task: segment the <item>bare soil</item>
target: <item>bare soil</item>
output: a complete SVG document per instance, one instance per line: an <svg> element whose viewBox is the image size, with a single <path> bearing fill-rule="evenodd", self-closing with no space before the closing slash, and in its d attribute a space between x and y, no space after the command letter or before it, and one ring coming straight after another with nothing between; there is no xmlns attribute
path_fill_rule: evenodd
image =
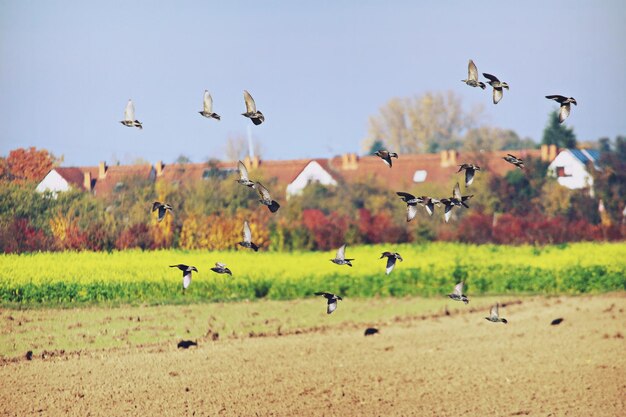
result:
<svg viewBox="0 0 626 417"><path fill-rule="evenodd" d="M198 347L177 349L178 340L159 343L91 350L38 352L31 358L5 358L0 364L0 416L119 416L123 415L168 416L303 416L314 415L337 416L626 416L626 293L583 297L527 298L520 303L510 303L499 311L509 324L484 321L487 311L472 311L461 308L459 313L434 315L426 317L410 316L379 323L380 334L364 337L365 325L350 323L281 335L213 339L209 336L198 341ZM549 322L560 317L565 320L554 327ZM338 315L346 305L339 305Z"/></svg>

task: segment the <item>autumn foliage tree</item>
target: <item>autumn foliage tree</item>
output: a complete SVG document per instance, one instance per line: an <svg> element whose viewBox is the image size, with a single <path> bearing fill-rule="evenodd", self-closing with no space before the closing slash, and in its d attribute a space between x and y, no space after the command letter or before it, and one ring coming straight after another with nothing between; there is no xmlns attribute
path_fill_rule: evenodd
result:
<svg viewBox="0 0 626 417"><path fill-rule="evenodd" d="M11 151L6 159L4 166L0 171L0 175L4 175L6 179L16 181L40 181L51 169L54 165L56 161L54 156L44 149L38 150L34 147L30 147L29 149L19 148Z"/></svg>

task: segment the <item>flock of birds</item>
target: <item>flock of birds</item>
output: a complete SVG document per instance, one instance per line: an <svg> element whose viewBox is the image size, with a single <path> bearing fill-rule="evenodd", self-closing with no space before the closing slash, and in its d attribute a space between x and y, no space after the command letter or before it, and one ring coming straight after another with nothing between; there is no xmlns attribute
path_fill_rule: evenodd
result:
<svg viewBox="0 0 626 417"><path fill-rule="evenodd" d="M423 206L429 215L433 216L436 206L443 205L445 223L449 221L454 207L470 208L467 203L474 195L462 195L458 181L450 197L438 198L427 196L415 196L406 192L395 193L406 203L406 218L408 223L417 216L418 205ZM271 213L277 212L281 205L272 198L269 190L260 183L250 180L246 166L243 162L238 161L239 178L235 181L243 186L256 190L261 204L267 206ZM256 125L263 123L265 118L262 112L257 110L255 102L249 92L244 90L244 100L247 112L241 114L248 118ZM559 120L560 124L569 116L572 104L577 105L575 98L558 95L547 95L547 99L554 100L560 104ZM498 104L503 97L503 89L509 89L508 83L500 81L496 76L487 73L483 73L489 85L493 87L493 103ZM470 58L468 66L468 78L461 81L470 86L485 89L487 84L479 80L477 67ZM142 123L135 118L134 103L129 98L122 122L123 126L143 128ZM203 110L198 113L206 118L220 120L221 116L213 112L213 99L206 89L203 98ZM457 173L465 171L465 185L468 189L473 182L476 174L482 168L472 163L462 163ZM192 272L198 272L197 267L184 264L177 264L169 267L180 269L183 275L182 287L184 292L190 285L192 280ZM246 220L243 226L243 240L237 244L257 252L259 248L252 240L251 228ZM341 296L327 292L316 292L315 295L324 297L327 301L327 315L337 310L338 301L342 300ZM380 259L386 258L386 275L390 274L394 268L397 260L404 261L398 252L382 252ZM468 304L470 299L463 293L464 283L461 281L455 285L452 293L447 295L450 299ZM337 250L335 258L330 260L334 264L352 266L353 258L345 258L346 243ZM173 208L168 204L156 201L152 206L152 212L157 211L158 221L162 221L168 212L172 212ZM398 159L398 153L382 149L374 153L390 168L392 168L392 158ZM488 321L508 323L506 319L499 316L499 304L491 306L489 317L485 317ZM503 159L520 169L524 169L524 160L508 153ZM211 270L216 273L232 275L232 271L223 263L217 262Z"/></svg>

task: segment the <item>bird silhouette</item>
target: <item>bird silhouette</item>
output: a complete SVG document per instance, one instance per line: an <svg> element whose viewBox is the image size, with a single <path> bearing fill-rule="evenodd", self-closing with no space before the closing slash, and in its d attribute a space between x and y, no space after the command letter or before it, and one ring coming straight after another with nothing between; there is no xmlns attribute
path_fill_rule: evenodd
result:
<svg viewBox="0 0 626 417"><path fill-rule="evenodd" d="M255 125L259 125L264 122L265 118L261 111L256 110L256 105L254 100L248 91L244 90L244 97L246 108L246 112L241 114L245 117L249 118Z"/></svg>
<svg viewBox="0 0 626 417"><path fill-rule="evenodd" d="M470 58L468 65L468 78L465 80L460 80L471 87L479 87L484 90L486 87L485 83L478 81L478 73L477 68L473 61Z"/></svg>
<svg viewBox="0 0 626 417"><path fill-rule="evenodd" d="M466 187L471 185L473 182L476 171L480 171L482 169L478 166L473 164L467 164L463 163L465 164L459 165L459 169L457 173L462 171L465 170L465 183Z"/></svg>
<svg viewBox="0 0 626 417"><path fill-rule="evenodd" d="M385 253L384 251L379 259L381 259L387 256L386 273L388 275L391 273L394 268L396 264L396 260L400 260L402 263L403 259L400 254L396 252L394 253L385 251Z"/></svg>
<svg viewBox="0 0 626 417"><path fill-rule="evenodd" d="M499 306L497 302L495 305L491 307L490 311L490 315L489 317L485 317L486 320L493 322L501 322L505 324L509 323L508 322L507 319L499 317Z"/></svg>
<svg viewBox="0 0 626 417"><path fill-rule="evenodd" d="M213 101L212 97L209 93L208 90L205 90L203 98L203 110L198 112L198 113L207 118L213 118L219 121L221 118L219 115L213 112Z"/></svg>
<svg viewBox="0 0 626 417"><path fill-rule="evenodd" d="M338 300L342 300L342 297L336 295L331 293L323 292L316 292L315 295L318 296L322 296L326 298L327 300L327 314L331 314L332 312L336 310L337 306Z"/></svg>
<svg viewBox="0 0 626 417"><path fill-rule="evenodd" d="M243 247L252 249L256 252L258 251L259 247L251 241L251 230L247 221L244 221L243 232L243 241L237 243Z"/></svg>
<svg viewBox="0 0 626 417"><path fill-rule="evenodd" d="M258 201L262 204L267 206L271 213L275 213L280 207L279 203L272 199L270 194L268 190L258 181L255 186L255 187L261 199Z"/></svg>
<svg viewBox="0 0 626 417"><path fill-rule="evenodd" d="M448 294L448 297L456 301L461 301L465 304L469 304L469 300L465 294L463 294L463 289L464 285L463 280L455 285L453 292L450 294Z"/></svg>
<svg viewBox="0 0 626 417"><path fill-rule="evenodd" d="M183 264L179 264L175 265L170 265L171 268L177 268L183 272L183 291L184 291L188 288L191 283L192 279L192 271L198 272L197 268L194 266L190 266Z"/></svg>
<svg viewBox="0 0 626 417"><path fill-rule="evenodd" d="M349 259L345 258L345 251L347 244L343 244L337 251L336 256L335 258L330 260L332 262L338 265L347 265L351 267L352 267L351 261L355 260L352 258Z"/></svg>
<svg viewBox="0 0 626 417"><path fill-rule="evenodd" d="M209 268L213 271L219 274L227 274L231 276L232 276L232 273L230 269L226 267L226 264L225 264L217 262L215 263L215 267Z"/></svg>
<svg viewBox="0 0 626 417"><path fill-rule="evenodd" d="M507 156L503 157L504 160L512 164L521 169L525 168L524 167L524 164L523 160L511 154L507 154Z"/></svg>
<svg viewBox="0 0 626 417"><path fill-rule="evenodd" d="M503 95L503 88L509 89L509 85L505 82L499 81L497 77L487 73L483 73L484 77L490 80L488 83L493 87L493 103L496 104L502 99Z"/></svg>
<svg viewBox="0 0 626 417"><path fill-rule="evenodd" d="M238 161L238 169L240 178L236 181L240 184L251 188L255 188L255 183L248 178L248 173L247 169L245 165L242 161Z"/></svg>
<svg viewBox="0 0 626 417"><path fill-rule="evenodd" d="M565 119L569 116L571 108L571 104L577 105L576 100L572 97L568 98L560 95L549 95L544 97L548 99L554 100L560 103L559 116L559 123L563 123Z"/></svg>
<svg viewBox="0 0 626 417"><path fill-rule="evenodd" d="M388 165L391 169L392 165L392 161L391 159L392 157L398 159L398 154L393 152L391 152L384 150L379 150L375 152L376 156L380 157L386 165Z"/></svg>
<svg viewBox="0 0 626 417"><path fill-rule="evenodd" d="M124 114L124 120L120 121L121 124L128 127L136 127L140 129L143 129L142 123L135 119L135 110L134 105L131 99L129 99L126 106Z"/></svg>
<svg viewBox="0 0 626 417"><path fill-rule="evenodd" d="M156 201L153 204L152 208L152 212L158 210L158 222L161 222L164 218L167 212L168 211L172 212L172 208L170 205Z"/></svg>

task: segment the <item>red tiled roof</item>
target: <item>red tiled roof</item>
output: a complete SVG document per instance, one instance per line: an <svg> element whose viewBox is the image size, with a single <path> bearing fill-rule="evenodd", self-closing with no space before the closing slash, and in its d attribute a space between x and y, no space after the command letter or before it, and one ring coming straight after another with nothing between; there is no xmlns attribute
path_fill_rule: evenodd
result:
<svg viewBox="0 0 626 417"><path fill-rule="evenodd" d="M150 179L153 172L153 167L147 164L145 165L116 165L108 167L107 166L104 178L98 178L98 169L92 176L92 180L95 179L95 184L93 187L93 194L101 197L110 195L118 184L128 182L129 179L134 178L144 179L146 180Z"/></svg>

